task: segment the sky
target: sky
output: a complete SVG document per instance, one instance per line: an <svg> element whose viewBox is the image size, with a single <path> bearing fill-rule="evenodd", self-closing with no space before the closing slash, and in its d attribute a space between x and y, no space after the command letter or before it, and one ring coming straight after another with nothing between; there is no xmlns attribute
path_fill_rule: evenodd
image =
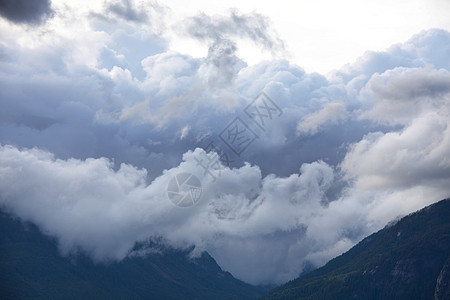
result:
<svg viewBox="0 0 450 300"><path fill-rule="evenodd" d="M22 220L36 224L43 233L56 239L61 255L88 254L97 264L121 260L130 255L145 255L157 242L178 249L192 249L191 257L207 251L225 271L250 284L280 284L297 277L300 273L319 266L347 250L368 235L407 214L450 196L450 22L446 16L450 8L448 1L342 1L290 2L194 1L188 5L179 1L26 1L1 1L0 7L0 209ZM144 248L136 250L136 242Z"/></svg>

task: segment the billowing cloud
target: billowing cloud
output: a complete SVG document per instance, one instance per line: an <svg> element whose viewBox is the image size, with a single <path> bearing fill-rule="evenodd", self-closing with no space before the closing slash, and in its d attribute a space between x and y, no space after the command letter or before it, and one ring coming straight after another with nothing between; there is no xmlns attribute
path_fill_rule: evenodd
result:
<svg viewBox="0 0 450 300"><path fill-rule="evenodd" d="M411 124L402 130L389 132L384 134L380 132L370 133L359 142L353 145L341 165L347 175L355 178L357 186L365 189L402 187L406 188L423 185L440 186L445 190L450 174L450 163L448 153L450 153L450 113L436 112L426 114L413 120Z"/></svg>
<svg viewBox="0 0 450 300"><path fill-rule="evenodd" d="M63 254L83 251L98 261L120 260L127 256L136 242L156 238L175 247L194 247L193 255L208 250L222 267L240 279L256 284L284 282L295 277L307 266L319 266L398 216L406 214L449 195L449 72L450 32L433 30L420 33L405 43L396 45L384 52L368 52L357 61L328 76L308 73L286 60L272 60L249 66L239 58L236 49L238 39L249 39L271 51L284 48L268 26L268 19L257 14L242 14L236 11L225 17L202 14L187 20L184 28L193 36L208 43L209 51L204 58L196 58L167 50L168 36L160 37L153 21L140 22L135 1L110 2L117 6L102 19L98 15L109 5L64 13L71 8L55 3L55 18L40 28L46 29L26 28L3 22L0 67L0 199L2 210L37 224L42 231L56 238ZM194 207L178 208L167 197L168 182L178 173L192 173L200 179L203 190L201 199ZM237 157L219 136L237 116L258 138ZM206 153L199 148L216 143L234 161L215 173L215 181L198 163ZM262 91L280 110L269 118L267 107L259 103L259 111L266 122L262 128L245 111Z"/></svg>
<svg viewBox="0 0 450 300"><path fill-rule="evenodd" d="M381 132L373 132L368 134L359 142L354 144L350 149L341 165L348 176L355 176L356 184L368 188L374 188L411 187L424 185L439 186L444 187L450 175L449 157L450 149L449 129L450 125L450 73L445 69L438 70L432 69L429 65L422 68L403 68L386 71L382 74L375 74L369 81L364 89L362 94L370 99L372 105L370 109L361 113L359 117L369 119L375 122L396 125L401 124L403 128L385 133Z"/></svg>
<svg viewBox="0 0 450 300"><path fill-rule="evenodd" d="M119 260L129 254L135 242L153 238L162 238L173 246L180 247L196 246L196 254L206 250L217 254L219 261L228 269L232 269L237 276L254 283L269 283L275 271L289 268L276 276L276 281L281 282L295 275L301 267L301 260L295 266L290 266L290 261L296 254L292 252L288 258L276 253L281 250L284 254L301 247L301 242L309 223L313 219L312 212L321 210L321 202L333 179L333 168L322 162L305 164L300 168L301 173L284 178L279 178L273 175L263 178L258 167L246 165L238 169L223 168L215 182L203 175L195 160L206 153L199 149L185 154L183 162L177 167L166 171L150 183L146 185L146 171L124 164L114 171L112 162L105 158L81 160L74 159L64 160L56 159L51 153L36 149L19 149L9 146L0 146L1 190L1 207L7 211L37 224L44 233L57 237L62 254L84 251L98 261ZM167 197L167 184L172 177L182 172L191 172L201 178L203 189L203 200L192 208L182 209L172 204ZM243 260L252 264L251 269L242 265ZM267 247L267 241L273 242L273 247ZM276 243L282 238L283 244Z"/></svg>
<svg viewBox="0 0 450 300"><path fill-rule="evenodd" d="M417 117L424 113L436 111L440 111L441 114L448 115L448 108L450 104L450 75L449 71L444 69L436 70L429 66L423 68L398 68L384 72L383 74L376 74L372 76L363 92L373 103L373 107L361 115L362 118L366 118L377 122L391 124L406 124L410 123L412 119Z"/></svg>

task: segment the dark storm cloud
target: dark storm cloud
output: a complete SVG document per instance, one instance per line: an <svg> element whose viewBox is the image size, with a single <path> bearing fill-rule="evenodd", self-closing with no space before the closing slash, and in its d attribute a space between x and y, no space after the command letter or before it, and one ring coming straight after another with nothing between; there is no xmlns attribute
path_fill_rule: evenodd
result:
<svg viewBox="0 0 450 300"><path fill-rule="evenodd" d="M231 37L248 38L258 45L262 46L267 50L274 52L284 51L284 45L283 41L279 39L275 33L271 31L269 22L267 18L257 13L240 14L236 11L231 11L230 16L210 16L203 13L191 18L185 20L186 24L185 27L188 33L193 37L200 40L218 40Z"/></svg>
<svg viewBox="0 0 450 300"><path fill-rule="evenodd" d="M52 16L53 12L50 0L0 0L0 15L5 18L12 22L21 24L36 25L42 24L46 20Z"/></svg>

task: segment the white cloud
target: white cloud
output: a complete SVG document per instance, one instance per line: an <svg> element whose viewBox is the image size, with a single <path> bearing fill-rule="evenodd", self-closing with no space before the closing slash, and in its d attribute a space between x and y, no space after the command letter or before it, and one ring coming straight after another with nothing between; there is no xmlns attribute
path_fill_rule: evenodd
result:
<svg viewBox="0 0 450 300"><path fill-rule="evenodd" d="M324 105L322 109L305 117L298 123L297 128L297 135L315 135L320 129L327 124L335 124L340 122L344 120L347 116L347 112L344 103L332 102Z"/></svg>
<svg viewBox="0 0 450 300"><path fill-rule="evenodd" d="M191 128L189 125L187 125L183 127L180 134L180 139L182 140L186 138L189 133L189 132Z"/></svg>
<svg viewBox="0 0 450 300"><path fill-rule="evenodd" d="M450 72L444 69L436 70L429 66L423 68L398 68L384 72L383 74L376 74L371 77L363 91L363 97L371 100L373 107L369 110L361 114L361 118L369 119L377 122L391 124L407 124L413 119L425 113L439 110L441 114L447 115L450 104Z"/></svg>
<svg viewBox="0 0 450 300"><path fill-rule="evenodd" d="M372 133L366 136L359 142L353 145L341 165L348 176L356 178L356 184L364 189L402 187L406 188L423 185L440 185L444 191L448 191L445 183L450 177L449 155L450 151L450 115L444 106L440 112L429 113L414 119L410 125L400 131L396 131L385 133Z"/></svg>

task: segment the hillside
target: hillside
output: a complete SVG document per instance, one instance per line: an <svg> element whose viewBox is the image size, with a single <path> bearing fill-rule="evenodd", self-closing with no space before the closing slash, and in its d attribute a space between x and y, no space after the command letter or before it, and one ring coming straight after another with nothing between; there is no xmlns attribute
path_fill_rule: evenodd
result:
<svg viewBox="0 0 450 300"><path fill-rule="evenodd" d="M366 238L347 252L329 262L324 266L273 290L264 299L446 299L450 299L450 199L446 199L425 208L400 220L396 224L388 226L380 231Z"/></svg>
<svg viewBox="0 0 450 300"><path fill-rule="evenodd" d="M152 254L146 257L135 257L126 259L120 263L102 264L95 264L89 259L81 255L68 258L60 256L55 241L41 234L35 225L29 224L24 224L0 212L0 299L167 299L253 299L264 294L259 289L235 279L228 273L221 270L212 257L205 253L198 259L189 259L186 252L165 249L164 254Z"/></svg>

